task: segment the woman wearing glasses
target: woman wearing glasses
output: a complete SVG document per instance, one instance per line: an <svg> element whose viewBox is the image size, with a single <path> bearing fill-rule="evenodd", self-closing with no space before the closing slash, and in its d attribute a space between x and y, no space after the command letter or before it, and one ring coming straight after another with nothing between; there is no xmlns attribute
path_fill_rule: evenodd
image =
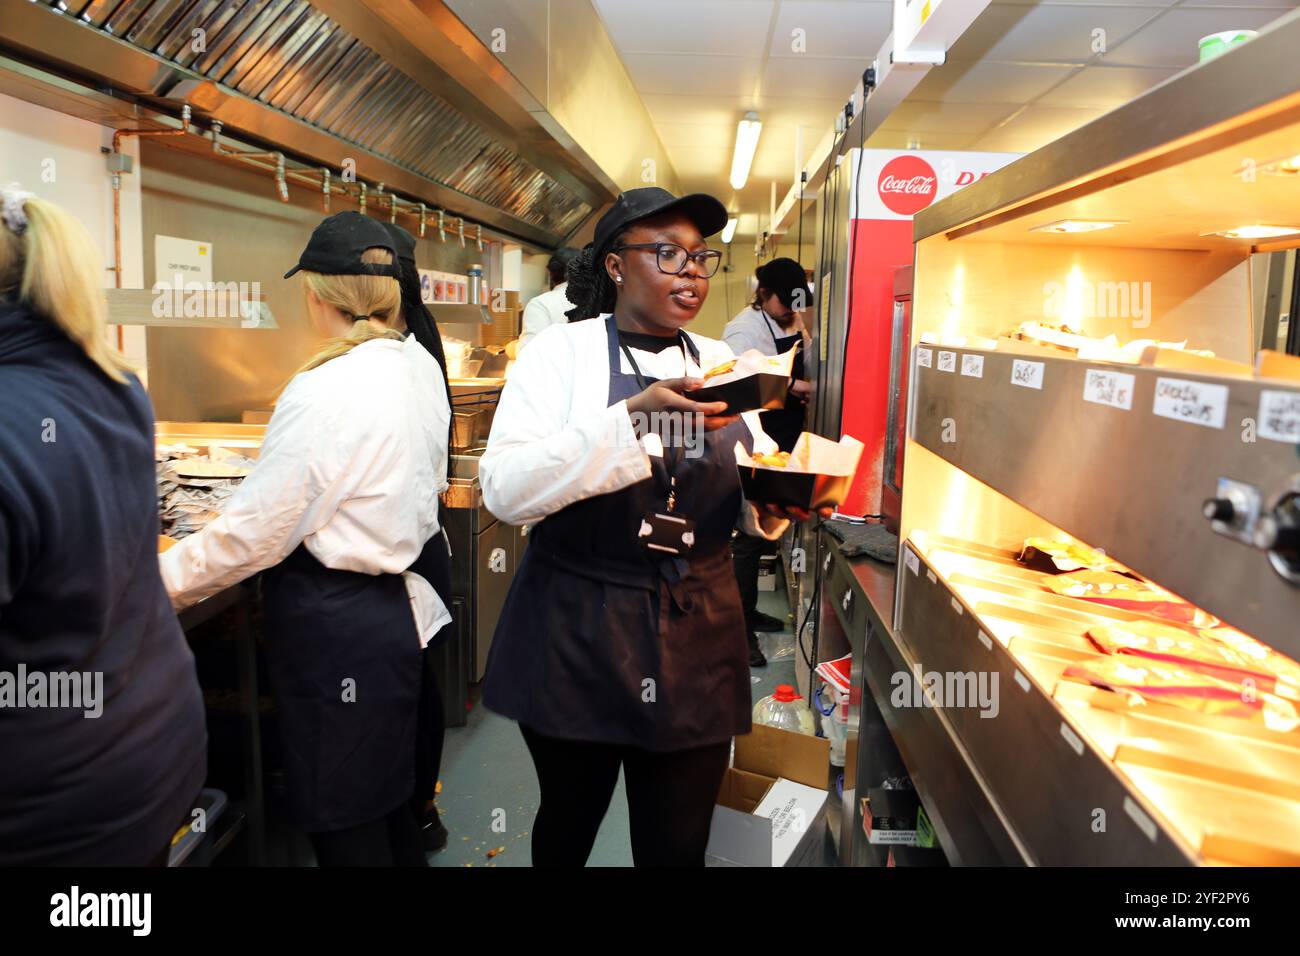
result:
<svg viewBox="0 0 1300 956"><path fill-rule="evenodd" d="M755 415L724 417L725 405L691 400L704 372L734 357L725 343L684 332L703 304L721 256L703 241L726 223L726 209L709 195L675 197L660 188L624 192L596 226L593 246L569 266L570 324L548 327L521 354L504 390L479 470L486 506L504 521L536 525L497 626L483 695L486 706L519 722L538 774L542 800L531 832L534 865L581 865L586 861L622 768L629 805L633 856L637 865L701 865L731 737L750 730L751 697L743 614L727 548L734 526L775 539L796 514L774 509L762 515L742 500L733 449L738 440L749 447L760 430Z"/></svg>

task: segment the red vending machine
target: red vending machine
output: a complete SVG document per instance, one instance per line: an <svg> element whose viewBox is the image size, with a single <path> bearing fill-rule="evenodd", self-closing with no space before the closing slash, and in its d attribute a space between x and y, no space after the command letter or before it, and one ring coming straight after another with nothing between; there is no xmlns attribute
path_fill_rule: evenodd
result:
<svg viewBox="0 0 1300 956"><path fill-rule="evenodd" d="M848 202L850 247L849 280L844 312L847 322L840 404L840 432L861 440L866 446L849 494L839 511L853 516L884 515L897 519L901 489L901 452L906 425L905 407L909 341L905 330L900 334L897 321L901 287L907 290L901 305L904 323L910 315L911 267L913 260L912 218L917 212L1018 158L1018 154L867 149L853 151ZM896 448L890 456L891 435Z"/></svg>

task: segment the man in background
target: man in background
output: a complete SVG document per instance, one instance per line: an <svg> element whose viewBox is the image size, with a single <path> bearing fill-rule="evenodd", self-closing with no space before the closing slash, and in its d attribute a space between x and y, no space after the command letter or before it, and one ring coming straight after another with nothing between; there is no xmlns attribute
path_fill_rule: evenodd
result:
<svg viewBox="0 0 1300 956"><path fill-rule="evenodd" d="M803 352L810 340L800 314L811 308L812 296L803 266L790 258L777 258L759 266L756 272L757 288L754 300L727 324L723 338L737 356L753 348L770 357L798 348L793 365L791 383L784 407L763 412L759 418L765 432L785 451L791 451L804 426L807 402L811 388L804 369ZM759 568L763 556L777 554L780 544L737 532L732 543L733 565L741 595L749 637L751 666L762 666L768 663L758 645L756 631L783 631L786 623L757 610Z"/></svg>
<svg viewBox="0 0 1300 956"><path fill-rule="evenodd" d="M523 316L523 327L518 346L520 351L539 333L548 326L568 322L566 313L575 306L565 295L567 284L565 277L568 264L577 254L578 250L565 247L552 255L548 263L550 290L530 300L526 305Z"/></svg>

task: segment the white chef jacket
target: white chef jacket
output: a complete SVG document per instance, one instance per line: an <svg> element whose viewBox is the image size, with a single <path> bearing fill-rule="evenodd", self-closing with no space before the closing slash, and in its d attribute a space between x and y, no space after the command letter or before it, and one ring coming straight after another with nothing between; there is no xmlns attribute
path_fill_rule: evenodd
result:
<svg viewBox="0 0 1300 956"><path fill-rule="evenodd" d="M783 329L772 320L763 309L750 305L741 310L725 327L723 339L737 355L751 349L756 349L764 355L777 355L774 340L800 333L807 347L810 338L801 322L797 321L789 330Z"/></svg>
<svg viewBox="0 0 1300 956"><path fill-rule="evenodd" d="M374 339L356 346L348 353L295 377L281 395L267 429L257 464L231 497L224 512L201 531L183 540L160 557L164 582L175 606L185 607L283 561L301 542L325 567L368 574L395 573L404 577L422 647L452 618L428 580L407 570L439 527L438 496L447 486L449 406L438 362L411 335L404 340Z"/></svg>
<svg viewBox="0 0 1300 956"><path fill-rule="evenodd" d="M647 447L636 437L625 400L608 406L609 372L608 343L604 317L545 328L526 353L521 352L505 385L495 416L486 450L478 467L485 506L498 518L512 524L532 524L580 500L624 489L652 476ZM630 348L644 376L662 379L695 375L735 357L726 343L687 332L700 354L699 364L685 359L682 347L674 347L656 353ZM760 515L748 504L739 513L740 527L749 534L775 540L790 522ZM743 416L755 437L756 447L774 450L776 446L760 427L756 411ZM634 371L620 349L621 371L630 375Z"/></svg>
<svg viewBox="0 0 1300 956"><path fill-rule="evenodd" d="M575 305L566 297L567 281L547 292L537 296L530 300L525 307L522 323L522 331L518 346L520 351L528 344L544 329L552 325L568 323L567 313Z"/></svg>

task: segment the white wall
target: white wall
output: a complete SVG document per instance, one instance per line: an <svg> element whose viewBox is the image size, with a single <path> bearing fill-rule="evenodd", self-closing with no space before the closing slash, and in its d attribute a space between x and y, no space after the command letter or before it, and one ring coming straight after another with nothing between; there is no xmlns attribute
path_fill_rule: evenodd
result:
<svg viewBox="0 0 1300 956"><path fill-rule="evenodd" d="M111 178L101 149L110 148L114 130L0 94L0 184L16 183L71 212L86 226L100 247L105 287L113 287L113 223ZM141 236L140 176L138 170L138 139L126 138L122 150L137 160L136 173L122 176L121 207L124 288L143 288ZM125 351L129 360L143 372L145 361L145 330L140 327L124 327ZM113 343L117 344L116 327L109 329Z"/></svg>

